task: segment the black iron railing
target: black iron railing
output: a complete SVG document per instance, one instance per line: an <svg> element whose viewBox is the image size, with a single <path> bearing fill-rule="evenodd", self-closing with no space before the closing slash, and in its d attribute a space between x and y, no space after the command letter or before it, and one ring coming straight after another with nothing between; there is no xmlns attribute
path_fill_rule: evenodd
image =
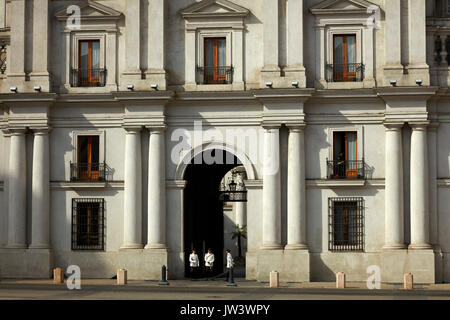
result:
<svg viewBox="0 0 450 320"><path fill-rule="evenodd" d="M72 199L72 250L104 250L104 199L84 198L80 198L76 199Z"/></svg>
<svg viewBox="0 0 450 320"><path fill-rule="evenodd" d="M247 202L247 191L245 190L243 191L220 191L219 201L220 200L224 202Z"/></svg>
<svg viewBox="0 0 450 320"><path fill-rule="evenodd" d="M364 72L365 68L364 64L358 63L353 63L349 64L328 64L326 67L326 82L359 82L363 81L364 77Z"/></svg>
<svg viewBox="0 0 450 320"><path fill-rule="evenodd" d="M346 198L329 198L329 251L364 251L364 199L359 197L350 198L344 197Z"/></svg>
<svg viewBox="0 0 450 320"><path fill-rule="evenodd" d="M103 68L104 69L71 69L71 87L104 87L106 83L106 78L107 70Z"/></svg>
<svg viewBox="0 0 450 320"><path fill-rule="evenodd" d="M105 163L70 163L70 181L91 182L105 181L107 176L106 173L106 167L107 167Z"/></svg>
<svg viewBox="0 0 450 320"><path fill-rule="evenodd" d="M227 66L222 67L197 67L198 78L198 84L231 84L232 82L233 71L233 67Z"/></svg>
<svg viewBox="0 0 450 320"><path fill-rule="evenodd" d="M328 179L365 179L365 164L364 160L327 160L327 175Z"/></svg>

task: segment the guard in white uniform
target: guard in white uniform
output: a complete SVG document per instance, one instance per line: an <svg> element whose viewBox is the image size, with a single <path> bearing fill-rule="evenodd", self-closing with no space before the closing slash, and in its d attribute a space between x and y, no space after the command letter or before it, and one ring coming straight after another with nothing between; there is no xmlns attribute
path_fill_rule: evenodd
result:
<svg viewBox="0 0 450 320"><path fill-rule="evenodd" d="M195 277L199 273L197 272L199 265L199 259L195 249L194 249L190 255L189 258L190 266L191 276Z"/></svg>
<svg viewBox="0 0 450 320"><path fill-rule="evenodd" d="M211 249L208 249L208 252L206 253L204 258L205 262L206 271L208 275L212 275L213 271L213 266L215 258L213 253L212 253Z"/></svg>

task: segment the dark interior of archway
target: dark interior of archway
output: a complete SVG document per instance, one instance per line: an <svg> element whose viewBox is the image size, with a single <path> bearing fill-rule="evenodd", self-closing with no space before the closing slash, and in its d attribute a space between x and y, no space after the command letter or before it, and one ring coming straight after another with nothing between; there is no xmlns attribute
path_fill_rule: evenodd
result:
<svg viewBox="0 0 450 320"><path fill-rule="evenodd" d="M204 265L204 256L206 249L211 248L215 256L214 271L214 276L223 272L224 239L223 208L223 203L219 199L219 189L221 180L228 171L241 164L237 157L223 150L206 151L210 155L215 159L219 157L224 161L217 161L212 164L205 163L203 156L205 152L196 156L187 167L184 177L187 183L184 193L184 234L185 256L185 273L186 277L201 277L206 276ZM191 275L189 263L189 256L193 248L196 249L200 261L200 265L197 275Z"/></svg>

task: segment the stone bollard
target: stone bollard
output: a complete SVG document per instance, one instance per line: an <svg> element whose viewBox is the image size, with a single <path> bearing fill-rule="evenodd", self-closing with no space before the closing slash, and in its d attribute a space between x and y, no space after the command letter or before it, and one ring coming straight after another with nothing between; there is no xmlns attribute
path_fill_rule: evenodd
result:
<svg viewBox="0 0 450 320"><path fill-rule="evenodd" d="M169 285L169 282L167 280L167 269L165 265L163 265L161 269L161 281L157 284L162 285Z"/></svg>
<svg viewBox="0 0 450 320"><path fill-rule="evenodd" d="M117 284L120 285L126 285L127 283L127 270L125 269L119 269L117 272Z"/></svg>
<svg viewBox="0 0 450 320"><path fill-rule="evenodd" d="M405 274L404 275L404 289L407 290L413 290L413 274L411 273L407 273Z"/></svg>
<svg viewBox="0 0 450 320"><path fill-rule="evenodd" d="M64 283L64 273L62 269L58 267L53 270L53 283L56 284L60 284Z"/></svg>
<svg viewBox="0 0 450 320"><path fill-rule="evenodd" d="M270 274L270 288L278 288L279 286L279 273L276 271L272 271Z"/></svg>
<svg viewBox="0 0 450 320"><path fill-rule="evenodd" d="M342 289L346 287L346 277L345 273L341 272L338 272L336 275L336 287L340 289Z"/></svg>

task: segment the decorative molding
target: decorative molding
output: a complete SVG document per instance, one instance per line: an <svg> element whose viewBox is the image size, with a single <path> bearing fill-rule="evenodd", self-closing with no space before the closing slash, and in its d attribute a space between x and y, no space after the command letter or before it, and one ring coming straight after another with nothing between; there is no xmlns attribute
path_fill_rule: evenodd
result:
<svg viewBox="0 0 450 320"><path fill-rule="evenodd" d="M2 181L0 181L0 191L4 191L4 182Z"/></svg>
<svg viewBox="0 0 450 320"><path fill-rule="evenodd" d="M101 4L96 1L89 0L85 4L80 5L81 14L80 19L83 21L120 20L122 13L118 11L106 6ZM71 15L67 14L67 9L65 6L64 8L56 12L55 15L56 18L61 21L66 21Z"/></svg>
<svg viewBox="0 0 450 320"><path fill-rule="evenodd" d="M226 0L203 0L187 7L179 11L183 18L204 18L227 17L240 17L242 18L248 15L250 11L245 8L235 4L233 2Z"/></svg>
<svg viewBox="0 0 450 320"><path fill-rule="evenodd" d="M385 180L383 179L362 180L350 179L335 179L337 180L329 179L306 179L306 188L315 188L319 189L330 188L363 188L361 187L368 188L384 188L385 184Z"/></svg>
<svg viewBox="0 0 450 320"><path fill-rule="evenodd" d="M96 190L101 189L109 189L124 190L124 181L100 182L74 182L58 181L54 181L50 183L51 189L60 190L71 190L88 189L92 189Z"/></svg>
<svg viewBox="0 0 450 320"><path fill-rule="evenodd" d="M183 189L186 187L187 183L187 181L185 180L166 180L166 189Z"/></svg>

